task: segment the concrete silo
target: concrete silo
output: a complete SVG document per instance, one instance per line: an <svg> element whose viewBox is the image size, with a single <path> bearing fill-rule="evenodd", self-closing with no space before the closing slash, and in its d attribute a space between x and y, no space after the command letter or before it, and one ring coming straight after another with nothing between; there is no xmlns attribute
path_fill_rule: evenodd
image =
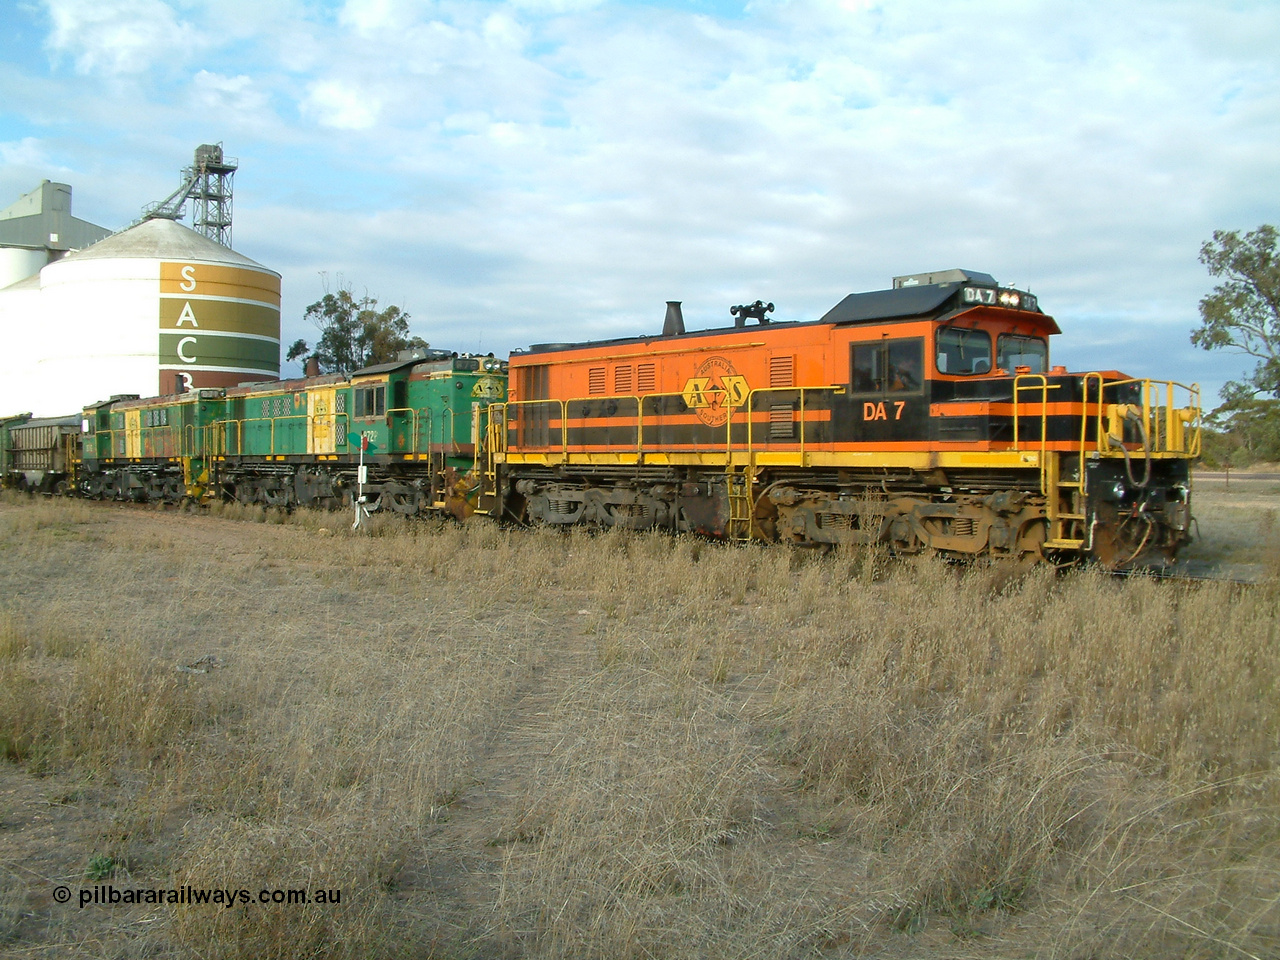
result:
<svg viewBox="0 0 1280 960"><path fill-rule="evenodd" d="M279 379L280 275L169 219L143 222L48 265L39 272L39 297L31 298L30 282L0 292L0 326L14 349L15 377L8 385L0 381L0 410L31 410L39 414L58 414L118 393L167 394L186 389L235 385L240 382ZM20 296L6 304L9 291Z"/></svg>

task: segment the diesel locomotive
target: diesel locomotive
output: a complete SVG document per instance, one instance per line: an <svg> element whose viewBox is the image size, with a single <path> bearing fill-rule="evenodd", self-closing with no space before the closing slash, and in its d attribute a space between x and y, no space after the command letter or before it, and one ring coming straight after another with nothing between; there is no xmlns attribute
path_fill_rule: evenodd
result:
<svg viewBox="0 0 1280 960"><path fill-rule="evenodd" d="M891 289L849 295L816 321L776 322L763 302L733 307L731 327L686 332L678 301L670 303L662 335L590 342L538 344L503 359L425 350L345 376L316 376L152 398L116 397L84 408L77 452L66 451L65 477L82 496L142 501L220 498L283 507L344 505L361 495L370 510L482 514L516 523L662 529L736 541L769 541L808 545L881 544L896 553L1067 563L1089 558L1115 570L1168 562L1191 536L1190 464L1200 453L1201 412L1198 386L1130 377L1113 369L1074 373L1051 362L1050 341L1061 330L1029 292L1002 286L987 274L955 270L895 278Z"/></svg>
<svg viewBox="0 0 1280 960"><path fill-rule="evenodd" d="M1031 293L1000 286L990 275L960 270L895 278L892 289L849 295L815 322L770 322L771 303L734 307L734 326L686 333L678 302L669 303L663 335L572 344L541 344L511 356L508 400L491 408L483 503L503 515L534 523L668 528L728 539L815 544L885 544L896 553L1063 562L1092 558L1113 569L1166 562L1190 538L1190 463L1199 453L1201 415L1198 386L1130 377L1116 371L1070 372L1050 360L1050 338L1061 331Z"/></svg>
<svg viewBox="0 0 1280 960"><path fill-rule="evenodd" d="M363 496L367 509L412 514L442 508L464 517L471 508L466 498L477 457L477 438L487 434L487 406L503 397L506 387L505 360L428 349L408 351L395 361L361 369L350 376L328 375L196 391L163 397L118 396L84 408L77 490L85 497L161 502L218 499L286 508L297 506L337 507Z"/></svg>

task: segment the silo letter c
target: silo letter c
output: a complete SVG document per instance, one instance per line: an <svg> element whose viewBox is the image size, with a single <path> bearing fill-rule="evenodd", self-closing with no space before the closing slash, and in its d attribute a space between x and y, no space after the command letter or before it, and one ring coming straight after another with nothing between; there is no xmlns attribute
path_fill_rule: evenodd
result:
<svg viewBox="0 0 1280 960"><path fill-rule="evenodd" d="M178 342L176 350L178 356L184 363L193 363L197 361L197 356L187 356L184 352L184 348L188 343L192 344L196 343L196 337L184 337Z"/></svg>

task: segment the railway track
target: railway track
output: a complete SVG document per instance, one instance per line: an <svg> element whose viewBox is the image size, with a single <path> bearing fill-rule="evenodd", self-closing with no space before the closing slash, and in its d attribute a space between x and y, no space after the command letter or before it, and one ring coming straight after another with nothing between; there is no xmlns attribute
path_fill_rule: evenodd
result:
<svg viewBox="0 0 1280 960"><path fill-rule="evenodd" d="M1215 563L1201 559L1187 558L1159 567L1153 566L1127 571L1118 571L1113 574L1118 577L1143 576L1170 581L1227 582L1243 584L1258 584L1268 579L1267 565L1252 563ZM99 507L113 509L123 509L138 512L169 512L193 510L199 513L208 513L203 507L176 504L136 503L125 501L107 501L81 500ZM45 494L47 500L53 495Z"/></svg>
<svg viewBox="0 0 1280 960"><path fill-rule="evenodd" d="M1262 564L1238 563L1217 563L1196 559L1183 559L1161 568L1147 568L1143 570L1116 574L1122 576L1133 574L1144 574L1163 580L1200 581L1211 581L1253 584L1260 583L1268 579L1267 567Z"/></svg>

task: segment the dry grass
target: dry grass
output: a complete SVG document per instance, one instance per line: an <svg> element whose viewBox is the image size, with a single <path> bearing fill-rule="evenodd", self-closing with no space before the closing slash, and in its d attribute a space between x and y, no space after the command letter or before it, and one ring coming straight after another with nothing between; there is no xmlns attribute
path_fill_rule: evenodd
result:
<svg viewBox="0 0 1280 960"><path fill-rule="evenodd" d="M599 536L418 524L381 516L361 535L343 514L277 516L228 506L217 519L26 501L1 507L0 724L18 791L59 795L59 844L41 843L36 819L19 831L25 858L0 856L0 935L30 956L318 957L322 956L747 957L813 956L1262 957L1280 953L1280 702L1275 655L1278 587L1116 581L1088 571L1017 576L1004 568L892 562L870 551L818 556L621 533ZM77 910L42 900L54 879L82 875L91 856L111 857L115 883L343 890L341 906ZM19 911L13 889L32 863L43 872Z"/></svg>

